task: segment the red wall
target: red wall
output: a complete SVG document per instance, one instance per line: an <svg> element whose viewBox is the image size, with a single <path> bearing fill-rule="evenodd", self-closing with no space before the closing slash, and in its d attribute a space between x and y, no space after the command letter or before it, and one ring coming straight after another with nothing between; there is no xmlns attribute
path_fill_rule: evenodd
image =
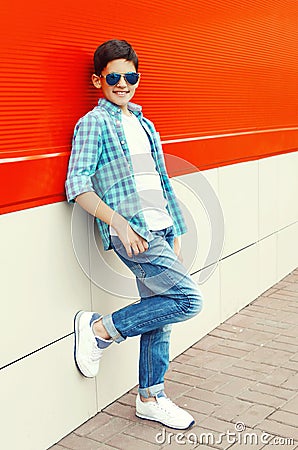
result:
<svg viewBox="0 0 298 450"><path fill-rule="evenodd" d="M298 146L297 102L298 42L298 2L290 0L186 0L177 0L174 4L160 0L152 0L148 3L134 0L107 2L84 2L80 0L53 0L49 2L12 0L1 6L0 33L2 50L0 75L1 79L1 149L0 172L1 182L0 205L2 213L64 200L64 183L73 127L78 118L96 104L97 93L90 83L93 50L104 40L115 38L126 39L133 44L140 58L141 84L133 101L143 104L144 114L154 121L164 142L164 151L182 158L203 169L295 150ZM181 166L169 168L171 176L184 173L187 169Z"/></svg>

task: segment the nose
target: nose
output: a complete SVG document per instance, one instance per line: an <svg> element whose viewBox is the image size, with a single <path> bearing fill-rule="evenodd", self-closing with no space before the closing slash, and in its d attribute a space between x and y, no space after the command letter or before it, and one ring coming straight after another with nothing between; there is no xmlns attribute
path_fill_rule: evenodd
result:
<svg viewBox="0 0 298 450"><path fill-rule="evenodd" d="M124 77L125 76L121 74L121 77L118 83L117 84L118 87L127 87L127 83Z"/></svg>

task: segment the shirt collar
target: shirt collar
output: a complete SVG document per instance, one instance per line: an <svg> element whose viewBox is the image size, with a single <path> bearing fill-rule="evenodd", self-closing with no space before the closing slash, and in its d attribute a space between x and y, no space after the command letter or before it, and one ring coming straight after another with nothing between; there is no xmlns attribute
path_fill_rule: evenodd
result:
<svg viewBox="0 0 298 450"><path fill-rule="evenodd" d="M103 108L108 112L111 114L115 115L117 113L121 113L121 108L115 104L111 102L105 98L100 98L98 102L98 106ZM133 112L138 113L142 112L142 108L141 106L131 102L129 102L128 105L128 109Z"/></svg>

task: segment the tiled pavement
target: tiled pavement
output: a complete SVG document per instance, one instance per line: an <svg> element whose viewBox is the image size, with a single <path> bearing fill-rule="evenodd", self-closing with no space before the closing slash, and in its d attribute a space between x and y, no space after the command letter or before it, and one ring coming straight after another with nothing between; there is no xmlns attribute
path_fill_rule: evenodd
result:
<svg viewBox="0 0 298 450"><path fill-rule="evenodd" d="M202 450L211 449L231 449L248 448L254 450L263 448L298 449L298 268L289 275L235 315L219 326L173 361L167 374L167 394L180 406L187 408L197 420L193 428L182 433L166 428L159 424L135 418L134 409L135 398L137 390L133 389L52 447L51 450L75 450L120 449L128 450L171 449L186 449L198 447Z"/></svg>

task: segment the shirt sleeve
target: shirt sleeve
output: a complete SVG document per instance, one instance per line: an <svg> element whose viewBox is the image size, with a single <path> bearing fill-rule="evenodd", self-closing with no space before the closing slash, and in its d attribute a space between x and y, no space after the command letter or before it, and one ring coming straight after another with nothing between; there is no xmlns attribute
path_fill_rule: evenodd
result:
<svg viewBox="0 0 298 450"><path fill-rule="evenodd" d="M67 178L65 184L67 202L73 202L78 195L87 192L94 191L92 184L91 177L96 171L100 155L101 141L101 131L99 122L95 117L89 114L80 119L75 128L72 143L72 149L68 167Z"/></svg>

